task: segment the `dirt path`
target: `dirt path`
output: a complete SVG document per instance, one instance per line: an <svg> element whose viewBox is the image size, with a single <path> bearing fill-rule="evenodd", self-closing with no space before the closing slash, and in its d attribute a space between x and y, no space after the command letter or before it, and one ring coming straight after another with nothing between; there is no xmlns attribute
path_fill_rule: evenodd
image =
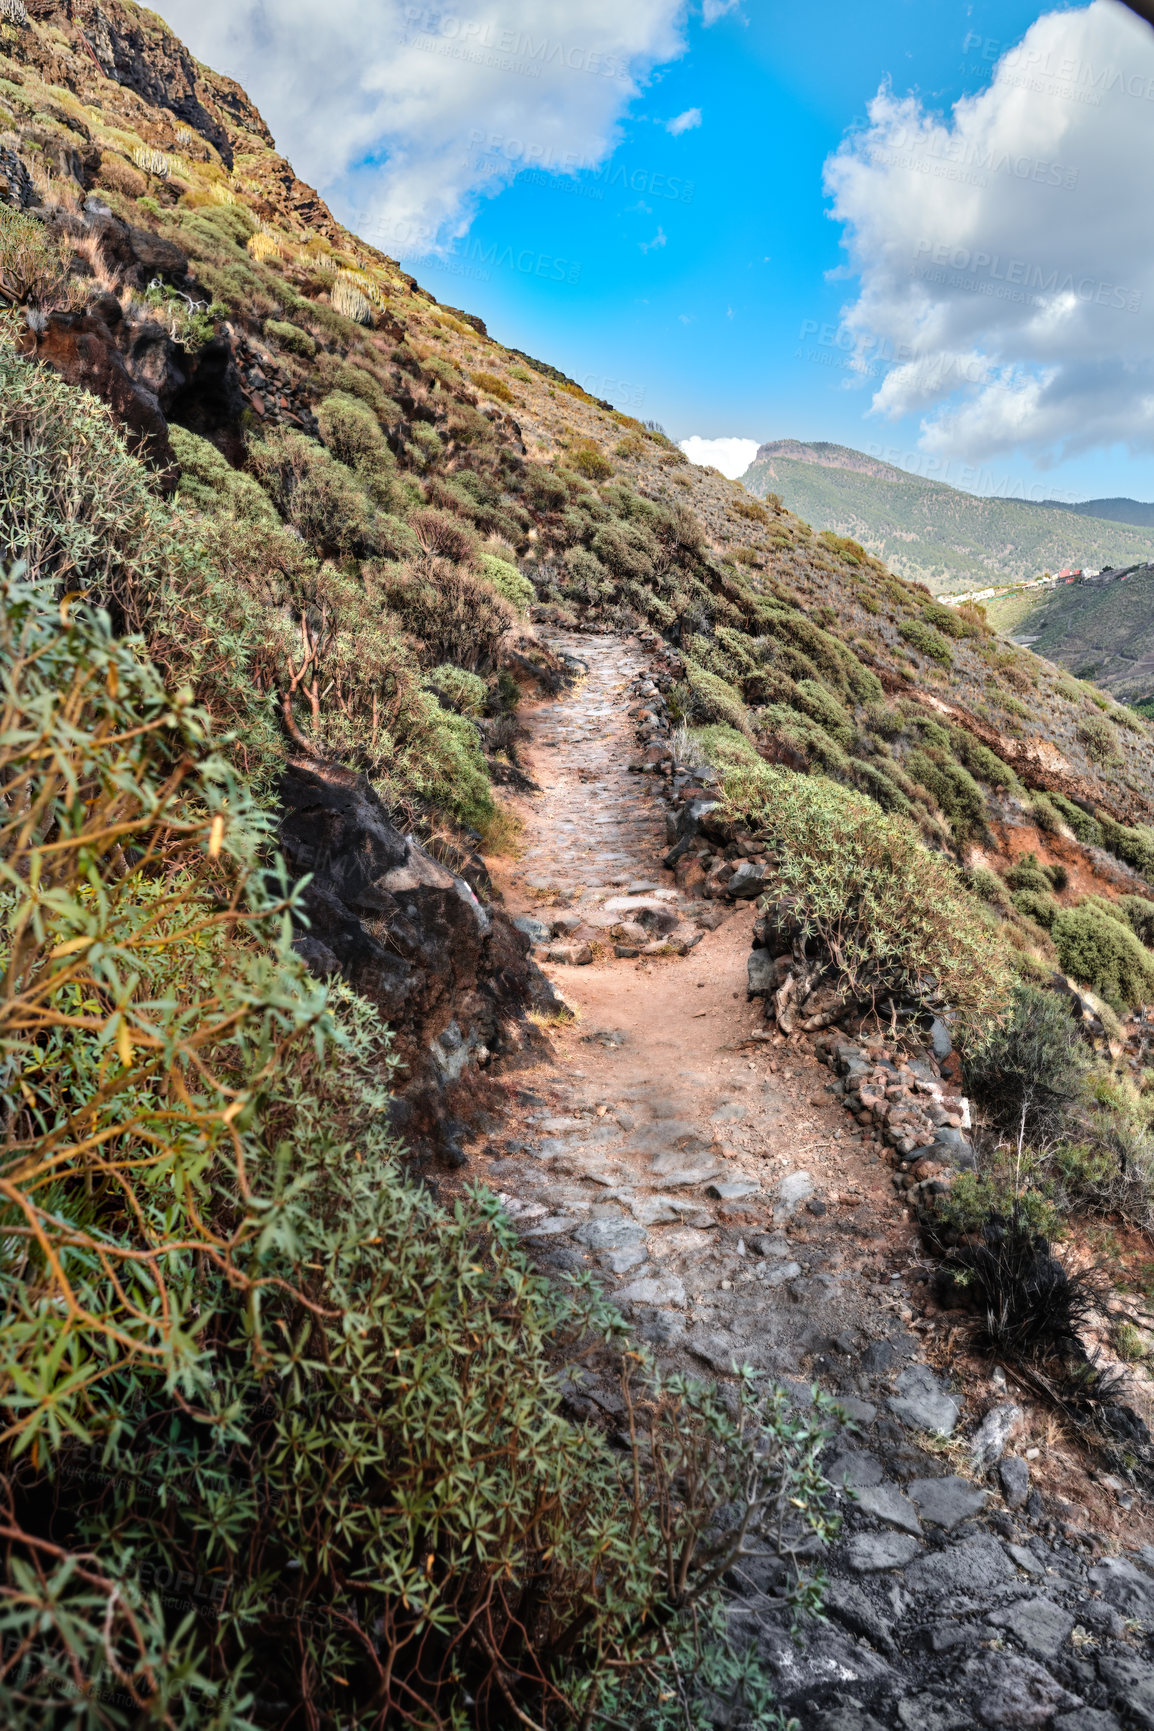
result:
<svg viewBox="0 0 1154 1731"><path fill-rule="evenodd" d="M825 1555L827 1618L798 1647L770 1575L749 1570L730 1578L729 1616L737 1639L752 1642L784 1708L808 1731L944 1731L1053 1724L1063 1731L1110 1731L1154 1721L1154 1638L1139 1643L1135 1631L1154 1631L1154 1546L1143 1552L1140 1513L1062 1454L1058 1432L1012 1405L1012 1391L993 1365L952 1356L949 1330L936 1321L916 1238L881 1152L838 1102L836 1081L805 1040L766 1039L760 1005L747 1002L746 971L754 913L749 904L692 899L664 872L665 814L657 775L637 773L636 700L646 698L644 650L618 639L582 636L552 640L588 670L561 698L529 709L526 763L541 791L519 800L525 849L516 863L490 862L510 912L536 923L537 955L575 1018L549 1030L554 1060L506 1081L512 1113L496 1136L470 1153L474 1173L498 1191L540 1266L556 1271L590 1268L665 1365L724 1377L739 1363L770 1371L802 1407L815 1381L838 1397L853 1424L831 1447L827 1469L843 1511L843 1539ZM616 1386L595 1369L575 1374L566 1399L574 1417L621 1412ZM976 1465L970 1440L981 1423L1014 1438L1000 1464ZM1101 1562L1103 1547L1132 1554Z"/></svg>
<svg viewBox="0 0 1154 1731"><path fill-rule="evenodd" d="M519 801L525 848L513 867L492 862L509 910L555 927L562 944L541 943L542 964L576 1019L551 1032L557 1062L512 1146L484 1163L544 1261L569 1267L592 1262L646 1334L691 1366L728 1371L736 1358L790 1377L808 1376L831 1355L844 1358L913 1317L904 1288L915 1247L884 1168L829 1091L831 1074L807 1051L748 1037L765 1026L745 992L753 908L682 895L660 863L668 845L657 777L629 770L638 750L630 717L630 685L648 668L644 652L613 637L551 638L552 646L584 663L588 674L557 700L529 709L526 765L542 791ZM654 931L615 941L641 901L656 905L680 954L645 954L661 946ZM591 965L548 960L585 945L594 951Z"/></svg>

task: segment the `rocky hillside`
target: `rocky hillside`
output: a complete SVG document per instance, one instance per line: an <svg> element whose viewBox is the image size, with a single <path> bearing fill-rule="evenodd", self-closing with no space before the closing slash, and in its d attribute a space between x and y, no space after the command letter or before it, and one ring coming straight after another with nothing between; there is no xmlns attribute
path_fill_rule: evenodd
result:
<svg viewBox="0 0 1154 1731"><path fill-rule="evenodd" d="M533 1272L507 1197L453 1174L522 1172L522 1117L544 1104L524 1076L575 1032L555 987L615 937L609 970L700 956L738 905L750 915L744 978L767 1010L757 1049L830 1064L877 1198L897 1190L904 1236L923 1232L970 1350L999 1357L1124 1498L1149 1494L1154 1455L1113 1374L1154 1342L1075 1261L1109 1219L1117 1279L1142 1292L1154 1202L1147 1005L1154 999L1154 731L1137 713L993 631L980 608L946 608L854 541L687 460L670 441L448 307L340 224L283 159L250 101L128 0L8 0L0 10L0 616L5 944L0 1369L7 1524L0 1701L26 1731L83 1695L101 1724L188 1727L626 1725L658 1731L727 1709L735 1725L773 1724L765 1666L726 1630L727 1592L780 1619L818 1604L812 1567L838 1536L827 1446L847 1417L746 1383L688 1384L643 1354L580 1252ZM509 863L522 846L539 771L525 743L579 680L590 697L563 809L568 880L517 879L538 913L513 913ZM581 802L597 740L626 730L637 732L604 822L625 826L632 777L664 795L663 883L632 885L632 852L606 846L595 886ZM1026 1725L1084 1701L1100 1727L1132 1677L1125 1624L1085 1614L1114 1670L979 1665L983 1703L1013 1675ZM680 1215L622 1184L527 1231L637 1263L646 1234ZM938 1636L918 1611L900 1635L918 1659L919 1724L948 1724ZM540 1162L561 1161L575 1122L595 1148L635 1128L623 1096L552 1124ZM702 1125L687 1115L676 1146L648 1075L643 1104L676 1186ZM853 1637L884 1640L877 1593L840 1593ZM968 1493L910 1512L887 1481L878 1506L951 1530ZM892 1400L957 1404L919 1360ZM865 1575L913 1554L853 1524ZM972 1612L1003 1605L985 1537ZM771 1670L792 1703L792 1646L773 1633ZM817 1379L834 1351L813 1339L794 1356ZM608 644L600 685L578 650L593 635ZM657 802L635 802L647 869ZM840 1635L818 1705L836 1714ZM877 1444L894 1474L906 1447L893 1427ZM765 1541L752 1586L742 1573L750 1531ZM727 979L710 1013L749 1013ZM1096 1577L1070 1573L1059 1622ZM1049 1248L1074 1220L1082 1234L1064 1263ZM993 1294L984 1336L964 1295ZM691 1235L726 1224L695 1200ZM627 1200L646 1230L615 1243ZM1146 1605L1129 1574L1110 1604ZM747 1254L737 1222L724 1256Z"/></svg>
<svg viewBox="0 0 1154 1731"><path fill-rule="evenodd" d="M1146 517L1119 509L1104 510L1099 521L1088 506L1072 507L974 495L942 483L925 480L843 446L783 440L761 446L742 483L760 497L775 494L790 510L819 529L853 537L905 579L925 583L936 593L970 592L994 583L1018 581L1067 567L1121 565L1152 557L1154 541Z"/></svg>

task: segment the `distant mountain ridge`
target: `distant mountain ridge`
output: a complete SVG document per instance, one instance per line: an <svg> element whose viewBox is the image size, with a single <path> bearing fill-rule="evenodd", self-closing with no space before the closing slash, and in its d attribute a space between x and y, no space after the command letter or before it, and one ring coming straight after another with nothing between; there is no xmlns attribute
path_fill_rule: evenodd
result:
<svg viewBox="0 0 1154 1731"><path fill-rule="evenodd" d="M1071 504L1058 501L1041 501L1043 505L1105 520L1154 528L1154 502L1145 502L1123 497L1090 500Z"/></svg>
<svg viewBox="0 0 1154 1731"><path fill-rule="evenodd" d="M818 529L851 536L902 576L942 593L962 592L994 584L1020 581L1068 566L1092 568L1154 560L1154 506L1120 498L1073 505L978 496L940 482L926 480L856 450L829 442L783 439L762 443L742 482L755 495L779 494L785 506ZM1092 514L1094 505L1104 508L1101 517Z"/></svg>

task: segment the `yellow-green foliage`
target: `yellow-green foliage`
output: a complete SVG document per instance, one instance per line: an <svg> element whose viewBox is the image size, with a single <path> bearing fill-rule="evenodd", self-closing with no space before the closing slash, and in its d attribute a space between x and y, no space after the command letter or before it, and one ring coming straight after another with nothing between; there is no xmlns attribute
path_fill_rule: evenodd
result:
<svg viewBox="0 0 1154 1731"><path fill-rule="evenodd" d="M481 676L447 663L434 668L424 677L422 684L446 703L459 715L470 717L483 716L490 690Z"/></svg>
<svg viewBox="0 0 1154 1731"><path fill-rule="evenodd" d="M313 360L317 351L316 341L310 334L291 322L273 319L267 319L264 325L265 335L283 349L304 359Z"/></svg>
<svg viewBox="0 0 1154 1731"><path fill-rule="evenodd" d="M280 530L281 522L268 497L251 475L234 469L220 451L207 440L180 427L174 425L170 430L170 438L181 472L178 494L181 503L208 516L231 514L258 529Z"/></svg>
<svg viewBox="0 0 1154 1731"><path fill-rule="evenodd" d="M1090 988L1118 1011L1154 1001L1154 955L1142 944L1129 925L1114 917L1103 902L1088 900L1073 908L1062 910L1052 923L1051 931L1063 970Z"/></svg>
<svg viewBox="0 0 1154 1731"><path fill-rule="evenodd" d="M0 204L0 307L34 307L46 312L70 307L78 297L69 279L67 252L61 242L40 220Z"/></svg>
<svg viewBox="0 0 1154 1731"><path fill-rule="evenodd" d="M739 692L729 682L701 667L692 660L686 660L686 679L689 687L694 714L699 720L722 722L745 734L751 732L751 719L747 708Z"/></svg>
<svg viewBox="0 0 1154 1731"><path fill-rule="evenodd" d="M53 579L61 590L85 590L143 633L171 685L190 684L222 727L234 729L233 754L259 786L270 787L288 745L322 751L365 770L385 799L411 822L421 808L436 809L483 830L494 813L476 732L419 691L419 666L403 635L406 621L388 613L388 584L373 567L336 569L280 524L269 495L282 500L292 521L314 539L349 538L350 524L372 538L420 551L407 526L377 510L351 470L300 434L264 441L253 452L266 487L234 471L207 441L174 428L176 449L186 471L179 498L189 508L174 519L152 493L144 467L128 455L102 404L0 345L0 560L23 560L32 576ZM434 559L430 603L452 645L432 659L461 661L460 638L473 661L491 654L516 617L489 586Z"/></svg>
<svg viewBox="0 0 1154 1731"><path fill-rule="evenodd" d="M535 592L531 583L514 565L492 554L483 553L480 562L480 574L521 615L525 615L535 599Z"/></svg>
<svg viewBox="0 0 1154 1731"><path fill-rule="evenodd" d="M500 376L484 370L471 372L469 376L474 384L486 394L506 403L512 403L516 400L513 393Z"/></svg>
<svg viewBox="0 0 1154 1731"><path fill-rule="evenodd" d="M976 1021L994 1011L1009 994L1009 974L999 945L974 917L974 906L956 870L942 857L927 851L908 822L883 813L873 801L821 778L801 777L764 765L736 766L723 777L726 807L737 820L765 837L775 859L775 882L781 893L792 897L808 931L821 940L846 988L867 1000L913 992L949 1004L964 1021Z"/></svg>
<svg viewBox="0 0 1154 1731"><path fill-rule="evenodd" d="M945 667L952 665L953 653L946 639L936 630L922 620L908 619L902 621L898 627L899 635L923 655Z"/></svg>
<svg viewBox="0 0 1154 1731"><path fill-rule="evenodd" d="M133 626L142 622L141 590L149 590L177 552L143 466L129 459L106 409L94 396L71 388L55 373L16 356L9 337L0 332L0 563L23 562L30 577L56 580L61 590L91 590L101 604L117 603Z"/></svg>
<svg viewBox="0 0 1154 1731"><path fill-rule="evenodd" d="M754 745L746 735L729 725L719 723L692 728L690 737L693 749L691 756L694 762L708 765L716 769L726 769L742 765L757 767L762 761Z"/></svg>

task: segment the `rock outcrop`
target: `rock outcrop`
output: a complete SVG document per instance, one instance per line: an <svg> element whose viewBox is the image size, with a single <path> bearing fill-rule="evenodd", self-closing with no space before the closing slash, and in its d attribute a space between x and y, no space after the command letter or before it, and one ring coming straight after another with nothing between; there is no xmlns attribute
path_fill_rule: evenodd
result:
<svg viewBox="0 0 1154 1731"><path fill-rule="evenodd" d="M401 834L365 778L335 765L296 760L287 767L281 786L281 845L293 876L309 878L304 896L309 923L296 945L312 971L322 976L338 974L378 1008L392 1030L402 1066L393 1118L409 1139L454 1157L451 1091L467 1070L528 1043L523 1011L532 1004L553 1006L552 990L528 955L530 939L498 909L485 906L465 879L440 863L410 835Z"/></svg>

